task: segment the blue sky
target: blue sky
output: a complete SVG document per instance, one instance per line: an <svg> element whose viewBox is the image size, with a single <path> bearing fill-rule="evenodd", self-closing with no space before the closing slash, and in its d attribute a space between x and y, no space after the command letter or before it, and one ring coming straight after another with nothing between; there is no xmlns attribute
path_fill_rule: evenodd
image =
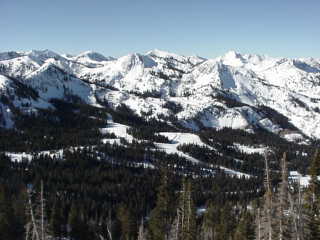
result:
<svg viewBox="0 0 320 240"><path fill-rule="evenodd" d="M83 51L92 50L108 55L117 57L134 52L143 53L155 48L186 55L197 55L209 58L224 54L227 50L234 50L243 53L256 53L274 56L301 57L305 56L320 57L320 0L270 0L266 1L240 0L156 0L54 0L0 0L0 51L40 49L49 49L62 53L76 54Z"/></svg>

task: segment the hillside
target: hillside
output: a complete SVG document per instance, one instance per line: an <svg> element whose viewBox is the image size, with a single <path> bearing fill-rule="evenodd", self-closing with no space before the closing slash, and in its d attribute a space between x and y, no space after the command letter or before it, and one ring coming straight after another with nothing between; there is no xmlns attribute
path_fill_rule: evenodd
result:
<svg viewBox="0 0 320 240"><path fill-rule="evenodd" d="M45 109L51 106L50 99L69 99L75 97L85 103L99 107L107 106L114 109L122 103L143 119L154 118L160 121L165 121L195 131L205 128L221 129L225 127L254 131L258 128L277 134L289 140L302 141L320 138L320 113L319 109L320 77L320 59L303 59L271 58L271 57L247 54L243 55L232 51L214 59L206 59L199 57L187 57L156 50L151 51L145 54L131 54L117 59L88 51L77 56L61 55L48 50L42 51L16 52L0 53L1 96L1 121L3 127L13 127L12 107L18 108L24 112L35 112L39 109Z"/></svg>
<svg viewBox="0 0 320 240"><path fill-rule="evenodd" d="M179 218L185 199L189 201L191 219L194 223L194 234L200 234L198 239L205 239L207 222L222 240L239 234L246 237L254 234L256 218L260 219L260 208L273 209L263 203L269 194L265 185L265 157L267 157L271 176L269 184L276 200L280 182L287 178L284 168L291 173L287 186L294 205L300 193L297 181L305 188L313 178L306 175L311 159L317 160L319 155L312 157L320 137L319 119L320 61L316 59L283 59L254 55L242 55L233 51L214 59L181 56L157 50L142 54L132 54L117 59L89 51L76 56L58 54L48 50L40 51L0 53L0 186L0 201L5 208L15 210L6 213L17 231L17 236L28 235L28 213L36 204L26 205L26 195L37 203L37 195L44 184L46 201L50 222L45 221L44 225L56 239L118 239L128 236L132 239L137 239L137 234L154 234L151 240L175 230L175 218ZM167 221L164 229L158 226L158 221ZM243 224L247 227L249 232L241 233ZM169 221L163 220L166 213Z"/></svg>

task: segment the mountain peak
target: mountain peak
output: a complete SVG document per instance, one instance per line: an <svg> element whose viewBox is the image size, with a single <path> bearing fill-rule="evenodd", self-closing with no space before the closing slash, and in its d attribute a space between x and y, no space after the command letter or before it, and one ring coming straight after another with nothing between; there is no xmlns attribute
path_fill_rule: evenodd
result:
<svg viewBox="0 0 320 240"><path fill-rule="evenodd" d="M46 49L44 50L32 50L28 52L26 52L27 57L28 56L35 61L39 63L41 62L45 62L46 60L51 58L55 59L59 59L63 58L62 56L50 50Z"/></svg>
<svg viewBox="0 0 320 240"><path fill-rule="evenodd" d="M234 50L229 50L224 56L228 58L237 58L241 57L241 54L237 52Z"/></svg>
<svg viewBox="0 0 320 240"><path fill-rule="evenodd" d="M244 64L244 60L243 56L235 51L231 50L232 51L228 51L222 58L222 62L226 65L235 66L242 66Z"/></svg>
<svg viewBox="0 0 320 240"><path fill-rule="evenodd" d="M152 50L148 52L147 51L147 55L160 57L163 58L175 58L175 59L183 57L184 56L177 55L179 54L172 53L165 51L157 49L154 49Z"/></svg>
<svg viewBox="0 0 320 240"><path fill-rule="evenodd" d="M32 50L28 52L27 51L27 55L37 56L41 56L49 58L54 58L52 57L60 56L60 55L48 49L43 49L45 50Z"/></svg>
<svg viewBox="0 0 320 240"><path fill-rule="evenodd" d="M181 110L177 115L178 119L183 119L191 123L196 116L204 127L214 127L231 126L240 119L245 119L245 123L260 124L274 132L278 130L277 123L272 124L272 118L265 120L268 116L260 116L256 110L262 106L267 106L282 114L298 129L308 136L320 138L320 129L318 125L320 119L319 102L320 88L319 84L320 62L316 60L292 60L288 58L275 58L246 54L241 54L235 51L229 51L223 56L208 60L175 54L156 49L144 54L130 54L111 61L106 62L106 57L93 51L87 51L76 56L72 57L57 54L49 50L44 50L19 53L6 53L0 54L0 74L15 77L34 89L38 92L41 99L60 98L64 96L66 89L71 93L78 96L87 101L89 95L91 100L106 101L114 106L124 102L138 113L152 111L152 117L157 118L163 116L167 117L176 110L163 107L163 99L157 99L163 96L170 98L181 105ZM10 85L6 81L2 81L4 85ZM220 111L222 107L226 111Z"/></svg>
<svg viewBox="0 0 320 240"><path fill-rule="evenodd" d="M19 57L22 55L24 54L22 54L14 51L10 51L8 52L1 52L0 55L0 61L5 60L7 60Z"/></svg>
<svg viewBox="0 0 320 240"><path fill-rule="evenodd" d="M108 57L108 58L101 54L97 52L90 50L88 51L84 51L86 52L81 53L75 57L76 59L83 58L89 58L91 60L99 62L113 60L115 59L111 57Z"/></svg>

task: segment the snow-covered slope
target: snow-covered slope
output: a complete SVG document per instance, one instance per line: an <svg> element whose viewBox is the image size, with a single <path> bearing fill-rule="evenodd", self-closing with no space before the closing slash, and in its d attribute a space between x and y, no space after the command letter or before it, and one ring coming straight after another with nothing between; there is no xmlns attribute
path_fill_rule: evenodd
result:
<svg viewBox="0 0 320 240"><path fill-rule="evenodd" d="M28 108L48 107L50 98L67 98L71 95L79 97L82 101L91 104L105 103L114 108L122 104L126 105L139 115L148 118L152 117L164 121L177 121L180 125L193 130L198 130L204 127L222 128L229 127L236 129L249 129L262 128L285 137L290 133L293 136L302 136L298 138L301 142L305 137L320 138L320 60L311 58L298 59L278 58L247 54L242 54L231 51L220 57L213 59L206 59L194 56L183 56L158 50L154 50L141 55L137 53L117 58L107 57L91 51L83 53L77 56L61 55L48 50L38 51L33 50L28 52L12 52L0 53L0 87L3 95L9 95L10 89L16 87L8 77L12 78L33 90L38 94L38 98L31 98L27 96L21 96L12 103L18 108L28 102ZM8 111L8 105L1 101L1 122L10 122L12 118Z"/></svg>

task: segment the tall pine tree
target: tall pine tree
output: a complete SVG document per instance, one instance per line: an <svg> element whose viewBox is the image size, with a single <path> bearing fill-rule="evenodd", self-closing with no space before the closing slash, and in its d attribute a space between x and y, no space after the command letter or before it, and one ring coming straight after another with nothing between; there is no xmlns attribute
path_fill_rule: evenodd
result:
<svg viewBox="0 0 320 240"><path fill-rule="evenodd" d="M152 240L163 240L168 239L169 234L174 214L174 205L173 196L174 194L170 187L169 180L168 172L166 170L162 170L161 177L161 182L158 191L157 198L156 207L152 210L150 219L149 224L150 235Z"/></svg>
<svg viewBox="0 0 320 240"><path fill-rule="evenodd" d="M306 210L306 240L320 240L320 182L318 176L320 176L320 151L316 150L309 169L309 173L311 177L310 183L306 193L306 202L305 206Z"/></svg>

